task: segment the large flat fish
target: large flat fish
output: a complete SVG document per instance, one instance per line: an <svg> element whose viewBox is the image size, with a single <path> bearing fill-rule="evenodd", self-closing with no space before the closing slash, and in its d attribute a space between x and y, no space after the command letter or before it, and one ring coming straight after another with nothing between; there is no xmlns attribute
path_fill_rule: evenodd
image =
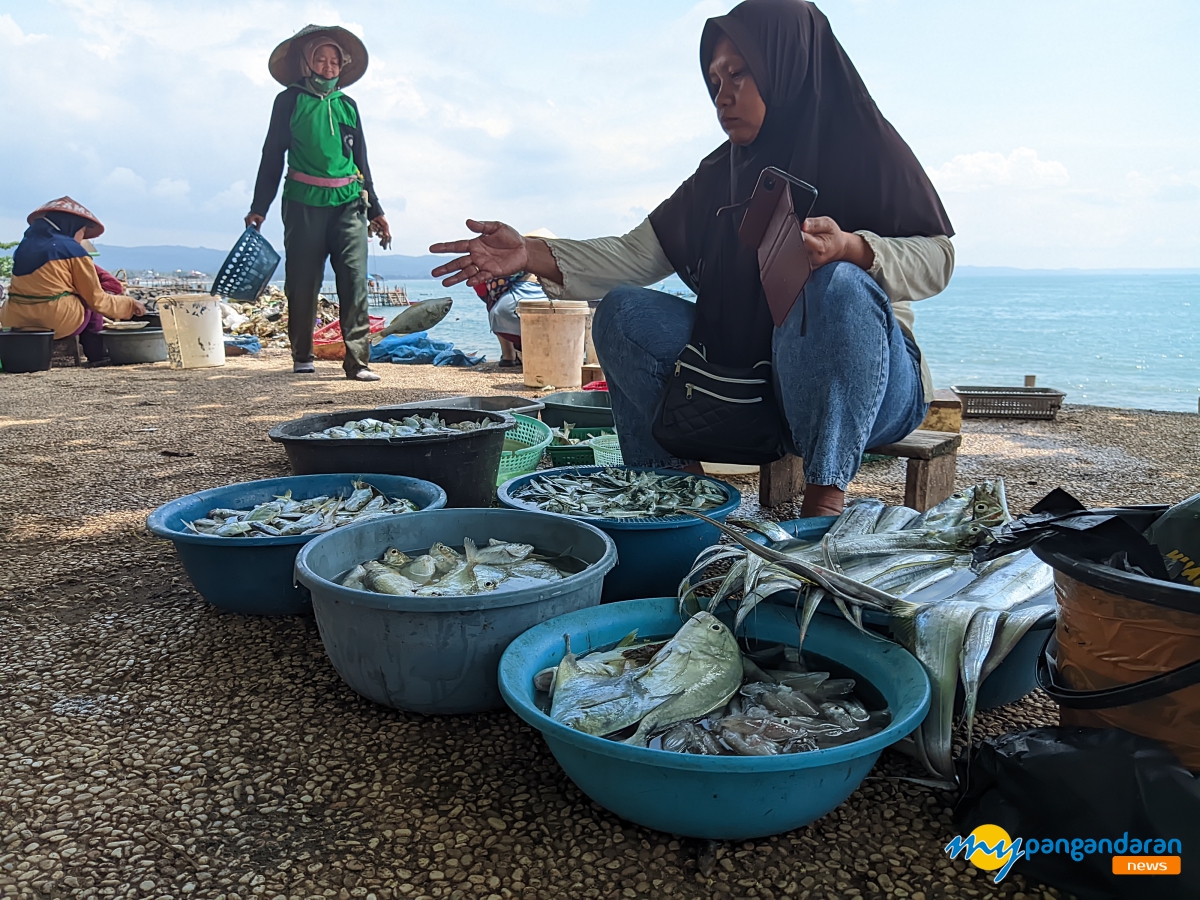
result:
<svg viewBox="0 0 1200 900"><path fill-rule="evenodd" d="M449 297L431 299L412 304L399 313L387 324L383 330L371 336L371 342L376 345L385 337L391 335L406 335L429 330L442 321L450 310L454 301Z"/></svg>

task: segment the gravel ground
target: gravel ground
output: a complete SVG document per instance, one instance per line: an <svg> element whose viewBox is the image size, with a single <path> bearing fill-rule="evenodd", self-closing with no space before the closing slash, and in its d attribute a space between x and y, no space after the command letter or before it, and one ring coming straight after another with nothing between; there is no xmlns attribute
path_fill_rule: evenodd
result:
<svg viewBox="0 0 1200 900"><path fill-rule="evenodd" d="M712 849L629 825L594 805L565 778L534 732L505 712L462 718L424 718L376 707L352 694L328 664L312 619L245 619L218 613L197 597L170 549L144 531L144 518L156 505L186 493L231 482L287 474L284 453L265 438L269 426L306 412L426 398L445 393L527 393L519 377L489 365L470 371L384 365L378 386L348 383L335 364L319 364L317 376L292 377L285 354L267 352L262 359L233 359L222 369L179 372L160 365L2 377L0 476L0 628L6 652L0 655L0 896L9 897L419 898L692 897L1057 897L1059 893L1011 876L999 887L940 850L952 833L949 797L896 779L917 771L899 754L886 753L872 775L845 805L812 826L774 838ZM1189 415L1073 407L1052 423L969 422L959 470L961 483L1003 473L1016 511L1061 483L1087 502L1176 501L1197 490L1200 417ZM979 718L981 737L1056 722L1055 706L1037 696ZM901 499L903 463L866 466L853 492ZM754 512L755 478L738 479Z"/></svg>

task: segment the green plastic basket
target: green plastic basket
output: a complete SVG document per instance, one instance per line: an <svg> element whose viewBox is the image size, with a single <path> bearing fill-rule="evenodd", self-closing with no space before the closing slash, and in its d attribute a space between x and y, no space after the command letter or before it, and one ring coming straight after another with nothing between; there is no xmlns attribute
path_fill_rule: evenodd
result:
<svg viewBox="0 0 1200 900"><path fill-rule="evenodd" d="M512 478L535 471L543 453L552 440L552 431L550 427L539 420L521 415L514 415L517 425L505 433L505 438L530 445L522 449L502 451L496 482L499 486Z"/></svg>
<svg viewBox="0 0 1200 900"><path fill-rule="evenodd" d="M589 441L574 445L556 445L552 443L546 449L555 467L570 466L587 466L594 465L594 454ZM615 429L604 427L581 427L570 430L570 437L581 440L593 438L600 435L613 434Z"/></svg>
<svg viewBox="0 0 1200 900"><path fill-rule="evenodd" d="M594 455L595 464L601 466L620 466L624 465L617 434L614 433L593 438L590 442Z"/></svg>

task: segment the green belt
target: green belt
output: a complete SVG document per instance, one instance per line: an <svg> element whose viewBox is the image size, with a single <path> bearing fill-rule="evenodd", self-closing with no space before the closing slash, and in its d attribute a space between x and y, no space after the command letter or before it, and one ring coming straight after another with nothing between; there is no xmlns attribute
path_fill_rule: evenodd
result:
<svg viewBox="0 0 1200 900"><path fill-rule="evenodd" d="M65 291L58 294L50 296L28 295L17 293L9 293L8 298L13 301L30 305L56 301L68 296L75 296L74 292L70 291Z"/></svg>

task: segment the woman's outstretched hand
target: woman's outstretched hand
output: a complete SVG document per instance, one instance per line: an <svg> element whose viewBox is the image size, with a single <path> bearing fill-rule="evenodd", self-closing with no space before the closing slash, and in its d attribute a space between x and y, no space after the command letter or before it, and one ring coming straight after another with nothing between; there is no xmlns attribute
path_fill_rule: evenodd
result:
<svg viewBox="0 0 1200 900"><path fill-rule="evenodd" d="M843 260L851 262L867 271L874 262L874 254L870 247L860 235L850 232L844 232L832 218L826 217L807 218L802 225L811 264L814 269L829 263Z"/></svg>
<svg viewBox="0 0 1200 900"><path fill-rule="evenodd" d="M472 239L438 243L430 245L429 252L435 254L457 253L464 254L449 262L432 270L431 275L437 279L445 276L442 285L448 287L464 282L473 287L494 278L516 274L529 269L529 254L526 239L510 226L501 222L467 219L466 226L480 236Z"/></svg>

